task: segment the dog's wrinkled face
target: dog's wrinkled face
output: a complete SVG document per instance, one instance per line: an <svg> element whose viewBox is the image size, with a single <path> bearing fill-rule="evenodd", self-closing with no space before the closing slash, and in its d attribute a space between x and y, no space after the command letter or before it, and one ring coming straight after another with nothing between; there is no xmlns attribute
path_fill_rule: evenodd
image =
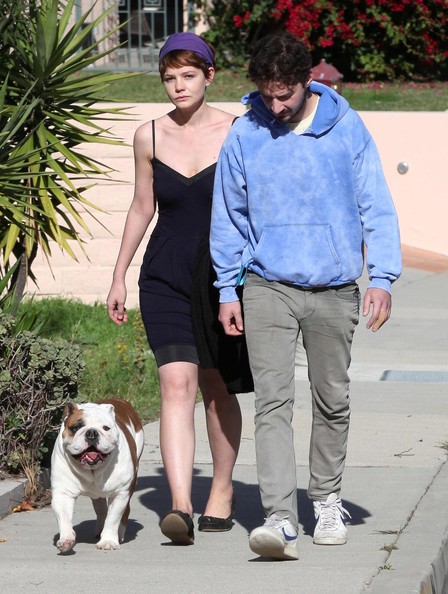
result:
<svg viewBox="0 0 448 594"><path fill-rule="evenodd" d="M74 460L87 469L93 469L103 464L114 450L119 438L119 432L116 424L113 404L99 404L87 403L85 404L68 404L64 412L63 447Z"/></svg>

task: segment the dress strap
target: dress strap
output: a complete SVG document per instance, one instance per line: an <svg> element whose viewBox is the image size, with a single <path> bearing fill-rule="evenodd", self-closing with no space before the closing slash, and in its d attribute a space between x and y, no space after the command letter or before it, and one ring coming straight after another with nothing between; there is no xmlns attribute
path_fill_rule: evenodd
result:
<svg viewBox="0 0 448 594"><path fill-rule="evenodd" d="M152 146L153 150L152 153L153 153L152 157L154 160L155 156L155 120L152 120Z"/></svg>

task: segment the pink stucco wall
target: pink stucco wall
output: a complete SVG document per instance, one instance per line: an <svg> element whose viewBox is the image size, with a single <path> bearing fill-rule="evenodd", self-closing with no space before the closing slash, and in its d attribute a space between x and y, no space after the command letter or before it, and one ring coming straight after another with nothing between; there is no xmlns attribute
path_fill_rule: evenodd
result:
<svg viewBox="0 0 448 594"><path fill-rule="evenodd" d="M374 137L378 147L387 179L393 195L400 222L402 243L411 246L448 256L448 235L446 228L448 219L447 162L448 112L361 112L361 116ZM133 169L132 147L97 146L93 150L96 158L116 169L114 179L128 182L124 184L113 181L99 185L89 191L88 196L91 201L104 209L104 213L97 214L100 221L107 227L108 232L98 222L90 221L91 237L84 235L88 260L78 248L78 263L54 247L51 261L52 272L43 256L39 255L33 269L38 281L38 290L31 282L27 289L29 294L35 293L39 296L61 295L81 299L86 302L104 301L109 288L126 215L132 197ZM117 136L131 144L135 129L142 122L159 116L171 109L170 103L130 105L134 121L112 123L112 128ZM137 284L138 272L145 245L145 240L137 253L127 275L129 308L138 304ZM217 104L223 109L236 114L243 114L243 106L237 103ZM408 172L402 175L396 170L400 162L408 163Z"/></svg>
<svg viewBox="0 0 448 594"><path fill-rule="evenodd" d="M448 216L448 111L444 112L362 112L361 116L375 139L380 153L384 169L395 203L400 221L402 243L442 254L448 255L448 234L447 230ZM405 161L409 167L408 172L404 174L397 173L397 165Z"/></svg>

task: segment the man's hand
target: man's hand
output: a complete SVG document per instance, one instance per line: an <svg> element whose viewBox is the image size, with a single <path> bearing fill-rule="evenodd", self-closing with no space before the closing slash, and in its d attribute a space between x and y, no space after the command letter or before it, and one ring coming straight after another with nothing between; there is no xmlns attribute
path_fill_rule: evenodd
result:
<svg viewBox="0 0 448 594"><path fill-rule="evenodd" d="M241 305L239 301L234 302L222 303L221 302L219 312L219 320L223 327L226 334L232 336L241 336L244 332L244 327L243 323Z"/></svg>
<svg viewBox="0 0 448 594"><path fill-rule="evenodd" d="M391 312L391 297L390 293L382 289L374 288L368 288L365 294L363 304L363 315L364 317L368 315L372 306L372 314L366 325L367 329L371 328L374 333L390 318Z"/></svg>

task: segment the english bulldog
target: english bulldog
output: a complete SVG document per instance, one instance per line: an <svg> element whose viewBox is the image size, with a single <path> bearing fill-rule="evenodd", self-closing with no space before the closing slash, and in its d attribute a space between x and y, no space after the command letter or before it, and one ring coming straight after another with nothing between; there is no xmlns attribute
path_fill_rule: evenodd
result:
<svg viewBox="0 0 448 594"><path fill-rule="evenodd" d="M76 537L72 522L75 501L80 494L91 498L97 519L95 536L100 537L96 547L103 550L119 549L123 540L130 509L130 500L136 484L138 465L144 444L144 436L142 424L136 412L128 402L120 399L108 399L95 403L67 404L64 410L62 424L52 452L51 473L52 508L58 522L59 530L59 539L56 546L61 553L67 553L75 547Z"/></svg>

